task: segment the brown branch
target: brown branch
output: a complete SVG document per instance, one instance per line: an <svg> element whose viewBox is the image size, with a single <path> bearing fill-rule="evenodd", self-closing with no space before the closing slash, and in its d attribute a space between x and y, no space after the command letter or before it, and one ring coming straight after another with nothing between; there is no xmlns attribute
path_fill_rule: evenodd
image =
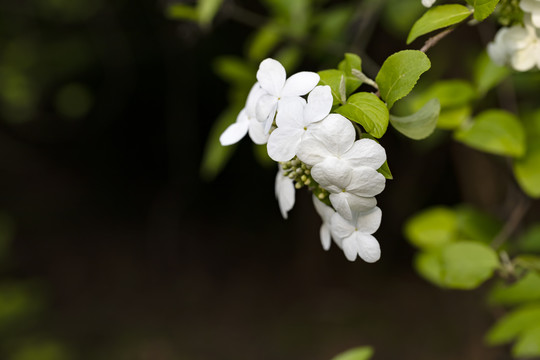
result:
<svg viewBox="0 0 540 360"><path fill-rule="evenodd" d="M439 33L428 39L420 49L420 51L425 53L428 50L439 42L439 41L445 37L454 30L454 26Z"/></svg>
<svg viewBox="0 0 540 360"><path fill-rule="evenodd" d="M504 244L516 229L527 212L531 204L531 200L528 198L523 198L516 206L513 210L508 220L504 226L501 230L493 240L491 244L491 248L497 249Z"/></svg>

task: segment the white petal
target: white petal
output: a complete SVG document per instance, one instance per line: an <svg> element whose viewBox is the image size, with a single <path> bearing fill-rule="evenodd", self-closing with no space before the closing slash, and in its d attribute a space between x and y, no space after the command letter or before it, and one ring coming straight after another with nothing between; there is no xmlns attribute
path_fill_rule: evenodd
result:
<svg viewBox="0 0 540 360"><path fill-rule="evenodd" d="M297 153L298 158L303 162L308 165L313 166L323 161L327 158L333 156L327 149L319 140L309 136L303 138L298 148Z"/></svg>
<svg viewBox="0 0 540 360"><path fill-rule="evenodd" d="M422 0L422 4L423 6L428 8L432 6L436 0Z"/></svg>
<svg viewBox="0 0 540 360"><path fill-rule="evenodd" d="M494 41L496 42L492 42L487 45L487 51L489 56L494 63L500 66L502 66L506 65L508 58L508 56L503 43ZM500 31L504 29L499 30Z"/></svg>
<svg viewBox="0 0 540 360"><path fill-rule="evenodd" d="M357 233L355 235L357 243L358 249L358 255L365 261L369 263L373 263L379 260L381 255L380 245L376 239L372 235Z"/></svg>
<svg viewBox="0 0 540 360"><path fill-rule="evenodd" d="M532 16L532 21L533 25L537 28L540 28L540 10L539 12L533 13Z"/></svg>
<svg viewBox="0 0 540 360"><path fill-rule="evenodd" d="M304 71L295 74L289 77L286 81L280 96L302 96L306 94L312 90L316 86L320 79L320 77L317 73Z"/></svg>
<svg viewBox="0 0 540 360"><path fill-rule="evenodd" d="M252 140L255 144L261 145L267 143L267 142L269 135L268 133L264 131L264 128L262 123L255 119L251 119L249 123L249 135Z"/></svg>
<svg viewBox="0 0 540 360"><path fill-rule="evenodd" d="M343 154L342 158L348 162L352 167L365 166L377 169L381 167L386 160L386 153L383 147L375 141L370 139L361 139L356 141L347 152Z"/></svg>
<svg viewBox="0 0 540 360"><path fill-rule="evenodd" d="M291 127L300 129L304 128L303 122L303 118L304 108L306 103L304 99L300 97L293 97L289 98L286 98L279 101L278 110L276 117L276 123L278 127Z"/></svg>
<svg viewBox="0 0 540 360"><path fill-rule="evenodd" d="M277 127L270 135L267 146L268 155L275 161L286 161L291 160L295 156L303 134L304 130L300 129L286 128L281 128Z"/></svg>
<svg viewBox="0 0 540 360"><path fill-rule="evenodd" d="M386 180L384 176L375 170L369 167L362 166L353 169L351 173L351 177L349 186L347 188L347 192L360 196L366 196L368 197L377 195L383 191L385 187Z"/></svg>
<svg viewBox="0 0 540 360"><path fill-rule="evenodd" d="M307 104L304 111L304 124L308 124L319 121L325 118L330 112L332 107L333 99L330 86L317 86L309 93L308 97Z"/></svg>
<svg viewBox="0 0 540 360"><path fill-rule="evenodd" d="M313 126L313 127L310 131L311 136L317 138L326 148L331 153L335 155L333 156L339 157L347 151L353 145L355 137L355 131L353 126L349 120L338 114L330 114L325 119Z"/></svg>
<svg viewBox="0 0 540 360"><path fill-rule="evenodd" d="M353 214L355 227L359 231L363 233L372 234L377 231L380 225L382 216L382 212L380 208L376 207L372 209L367 211L361 212L357 212Z"/></svg>
<svg viewBox="0 0 540 360"><path fill-rule="evenodd" d="M256 116L257 120L263 123L264 128L265 132L269 131L274 119L277 109L277 105L278 101L276 96L271 95L262 95L258 100L256 106Z"/></svg>
<svg viewBox="0 0 540 360"><path fill-rule="evenodd" d="M355 231L355 227L353 223L343 218L340 214L336 212L331 218L330 227L333 238L343 240L349 236Z"/></svg>
<svg viewBox="0 0 540 360"><path fill-rule="evenodd" d="M295 189L293 181L289 178L283 175L282 171L279 171L276 176L275 185L275 194L278 201L279 207L282 215L284 219L287 219L289 211L293 208L295 201Z"/></svg>
<svg viewBox="0 0 540 360"><path fill-rule="evenodd" d="M323 222L330 222L332 215L336 212L332 208L324 203L320 200L314 195L313 194L312 199L313 203L316 210L320 217L322 218Z"/></svg>
<svg viewBox="0 0 540 360"><path fill-rule="evenodd" d="M248 131L249 122L245 121L237 122L230 125L221 135L219 139L222 146L227 146L236 143L244 137Z"/></svg>
<svg viewBox="0 0 540 360"><path fill-rule="evenodd" d="M245 108L247 113L248 118L249 117L256 117L256 111L257 103L260 97L267 94L265 90L261 88L258 82L253 85L248 95Z"/></svg>
<svg viewBox="0 0 540 360"><path fill-rule="evenodd" d="M352 172L353 169L344 162L337 158L333 157L329 157L322 162L317 164L312 168L311 173L315 181L320 184L324 188L333 192L345 190L351 182ZM336 189L336 191L330 189L332 188Z"/></svg>
<svg viewBox="0 0 540 360"><path fill-rule="evenodd" d="M532 45L520 50L516 51L511 57L510 61L513 68L518 71L526 71L530 70L535 66L537 61L536 56L536 46Z"/></svg>
<svg viewBox="0 0 540 360"><path fill-rule="evenodd" d="M323 223L320 229L320 238L323 249L327 251L330 248L331 244L331 236L330 231L326 225L327 224Z"/></svg>
<svg viewBox="0 0 540 360"><path fill-rule="evenodd" d="M353 214L347 200L345 193L341 192L342 193L330 194L329 198L331 202L333 207L335 208L338 214L342 216L345 220L350 221L352 221L352 218Z"/></svg>
<svg viewBox="0 0 540 360"><path fill-rule="evenodd" d="M370 210L374 208L377 204L375 197L363 197L348 193L344 193L330 194L330 200L335 207L334 203L341 201L346 203L349 210L343 211L339 213L346 219L350 220L352 219L352 214L357 214L360 212L365 212ZM350 213L351 215L347 215Z"/></svg>
<svg viewBox="0 0 540 360"><path fill-rule="evenodd" d="M355 234L352 235L343 240L343 251L346 257L349 261L355 261L359 250L358 241L357 243Z"/></svg>
<svg viewBox="0 0 540 360"><path fill-rule="evenodd" d="M285 84L286 77L286 73L284 67L277 61L271 58L267 58L261 62L256 76L259 83L262 88L267 92L272 95L279 97Z"/></svg>

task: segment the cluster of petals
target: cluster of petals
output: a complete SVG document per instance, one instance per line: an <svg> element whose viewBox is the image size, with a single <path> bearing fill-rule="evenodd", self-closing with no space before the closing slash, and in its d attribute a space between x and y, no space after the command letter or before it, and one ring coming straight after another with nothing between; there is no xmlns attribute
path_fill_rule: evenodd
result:
<svg viewBox="0 0 540 360"><path fill-rule="evenodd" d="M540 46L539 29L533 25L530 15L526 15L524 19L525 26L517 25L510 27L504 27L500 29L495 36L494 41L488 44L487 50L490 57L495 63L502 66L507 64L517 71L527 71L536 67L540 69ZM540 1L531 1L540 5Z"/></svg>
<svg viewBox="0 0 540 360"><path fill-rule="evenodd" d="M539 28L540 28L540 0L521 0L519 5L521 9L525 12L530 14L531 18L531 22L534 27Z"/></svg>
<svg viewBox="0 0 540 360"><path fill-rule="evenodd" d="M434 4L436 0L423 0L421 1L423 6L428 8L432 6Z"/></svg>

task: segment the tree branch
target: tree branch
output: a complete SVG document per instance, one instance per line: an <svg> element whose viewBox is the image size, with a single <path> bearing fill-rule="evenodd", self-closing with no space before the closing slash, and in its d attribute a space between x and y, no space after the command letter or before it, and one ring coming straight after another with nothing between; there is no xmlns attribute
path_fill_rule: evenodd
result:
<svg viewBox="0 0 540 360"><path fill-rule="evenodd" d="M425 53L428 50L439 42L439 41L445 37L454 30L454 26L439 33L428 39L420 49L420 51Z"/></svg>

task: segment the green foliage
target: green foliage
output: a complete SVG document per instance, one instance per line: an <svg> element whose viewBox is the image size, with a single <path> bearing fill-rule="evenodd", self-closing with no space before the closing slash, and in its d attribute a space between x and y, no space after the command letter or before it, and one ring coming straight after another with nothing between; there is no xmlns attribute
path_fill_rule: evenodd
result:
<svg viewBox="0 0 540 360"><path fill-rule="evenodd" d="M223 0L198 0L197 5L197 11L199 24L202 26L208 26L212 21L214 17L220 8Z"/></svg>
<svg viewBox="0 0 540 360"><path fill-rule="evenodd" d="M511 71L508 67L500 66L497 65L491 60L486 51L483 51L475 63L473 75L475 85L478 93L482 96L510 75Z"/></svg>
<svg viewBox="0 0 540 360"><path fill-rule="evenodd" d="M324 70L318 72L320 79L319 85L326 85L330 86L333 98L333 105L339 104L343 104L344 100L341 96L340 89L342 81L346 81L344 72L340 70L334 69L330 69L328 70Z"/></svg>
<svg viewBox="0 0 540 360"><path fill-rule="evenodd" d="M390 115L390 122L395 129L409 138L416 140L420 140L425 138L432 134L436 127L440 111L440 104L438 99L432 99L427 103L417 112L409 116L401 117Z"/></svg>
<svg viewBox="0 0 540 360"><path fill-rule="evenodd" d="M487 110L476 116L474 120L469 126L459 130L454 133L455 139L469 146L482 151L500 155L507 155L515 157L523 156L525 149L525 134L522 125L515 115L502 110Z"/></svg>
<svg viewBox="0 0 540 360"><path fill-rule="evenodd" d="M466 0L468 4L474 7L474 14L473 12L474 18L478 21L482 21L492 14L498 4L499 0Z"/></svg>
<svg viewBox="0 0 540 360"><path fill-rule="evenodd" d="M430 9L419 19L414 24L407 38L407 44L409 44L421 35L456 24L464 20L470 16L471 12L467 7L457 4L444 5L436 6Z"/></svg>
<svg viewBox="0 0 540 360"><path fill-rule="evenodd" d="M512 350L513 355L517 357L523 358L528 357L535 357L540 356L540 325L537 323L536 327L532 328L526 330L518 340L514 346Z"/></svg>
<svg viewBox="0 0 540 360"><path fill-rule="evenodd" d="M385 104L374 94L365 92L360 92L349 97L346 104L338 108L336 112L363 126L366 131L371 135L377 138L383 136L387 129L389 117L389 113Z"/></svg>
<svg viewBox="0 0 540 360"><path fill-rule="evenodd" d="M408 220L405 226L405 235L410 242L419 248L424 250L435 249L455 239L457 232L457 216L454 210L444 207L435 207L424 210L412 218Z"/></svg>
<svg viewBox="0 0 540 360"><path fill-rule="evenodd" d="M383 175L386 179L393 179L393 176L391 172L387 161L385 161L385 162L377 171Z"/></svg>
<svg viewBox="0 0 540 360"><path fill-rule="evenodd" d="M459 206L455 209L457 217L457 227L460 239L464 239L481 242L488 244L491 243L496 236L501 230L502 226L501 222L493 217L491 215L469 206Z"/></svg>
<svg viewBox="0 0 540 360"><path fill-rule="evenodd" d="M508 286L501 284L496 285L492 290L489 296L489 301L494 304L505 305L516 305L527 302L540 300L540 275L534 272L529 272L522 278L515 283Z"/></svg>
<svg viewBox="0 0 540 360"><path fill-rule="evenodd" d="M73 359L66 347L60 343L50 340L46 341L43 340L39 341L28 341L20 345L10 356L10 360L66 360Z"/></svg>
<svg viewBox="0 0 540 360"><path fill-rule="evenodd" d="M333 360L368 360L372 357L374 352L372 348L370 347L357 347L359 348L354 348L339 354L336 356L331 359Z"/></svg>
<svg viewBox="0 0 540 360"><path fill-rule="evenodd" d="M270 22L257 30L251 39L248 43L248 48L247 55L249 59L255 61L259 62L268 57L271 52L277 45L281 40L282 34L279 25L272 22Z"/></svg>
<svg viewBox="0 0 540 360"><path fill-rule="evenodd" d="M196 8L192 6L181 3L176 3L169 5L166 9L166 14L170 19L185 20L198 21L199 16Z"/></svg>
<svg viewBox="0 0 540 360"><path fill-rule="evenodd" d="M508 343L513 341L529 329L537 327L540 323L540 304L531 304L520 307L514 310L503 317L490 329L486 336L486 341L492 345L498 345Z"/></svg>
<svg viewBox="0 0 540 360"><path fill-rule="evenodd" d="M406 96L415 86L420 76L430 68L431 64L427 56L422 52L415 50L403 50L388 57L383 64L375 80L379 87L381 98L386 101L389 110L396 101Z"/></svg>
<svg viewBox="0 0 540 360"><path fill-rule="evenodd" d="M519 184L526 194L534 198L540 198L540 144L536 143L537 144L530 144L525 155L514 163L514 173Z"/></svg>
<svg viewBox="0 0 540 360"><path fill-rule="evenodd" d="M345 104L347 101L347 97L357 89L363 82L355 75L355 72L361 72L361 59L357 55L350 53L346 53L344 59L339 64L337 69L330 69L317 72L320 76L320 85L329 85L332 91L333 101L333 105L340 104Z"/></svg>
<svg viewBox="0 0 540 360"><path fill-rule="evenodd" d="M536 223L528 228L522 236L518 240L518 247L520 251L527 253L527 252L540 253L540 224Z"/></svg>
<svg viewBox="0 0 540 360"><path fill-rule="evenodd" d="M540 274L540 256L528 255L520 255L513 259L514 264L517 266L534 271L535 271Z"/></svg>

